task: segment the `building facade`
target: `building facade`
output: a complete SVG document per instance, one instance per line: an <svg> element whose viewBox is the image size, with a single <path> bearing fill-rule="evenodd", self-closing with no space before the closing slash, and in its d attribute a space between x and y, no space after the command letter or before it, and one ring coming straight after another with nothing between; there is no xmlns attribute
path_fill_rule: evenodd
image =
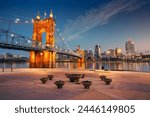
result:
<svg viewBox="0 0 150 117"><path fill-rule="evenodd" d="M96 61L97 61L101 60L102 56L101 57L102 50L100 45L95 45L94 57Z"/></svg>
<svg viewBox="0 0 150 117"><path fill-rule="evenodd" d="M85 56L84 57L86 61L93 61L94 60L94 56L92 55L94 55L92 50L84 50L85 54Z"/></svg>
<svg viewBox="0 0 150 117"><path fill-rule="evenodd" d="M127 56L128 55L134 55L135 54L135 50L134 41L132 40L128 40L125 44L125 48Z"/></svg>
<svg viewBox="0 0 150 117"><path fill-rule="evenodd" d="M122 49L120 48L116 48L115 51L115 57L118 58L122 57L123 53L122 54Z"/></svg>
<svg viewBox="0 0 150 117"><path fill-rule="evenodd" d="M107 56L107 57L111 58L115 58L115 50L113 49L108 49L106 54Z"/></svg>

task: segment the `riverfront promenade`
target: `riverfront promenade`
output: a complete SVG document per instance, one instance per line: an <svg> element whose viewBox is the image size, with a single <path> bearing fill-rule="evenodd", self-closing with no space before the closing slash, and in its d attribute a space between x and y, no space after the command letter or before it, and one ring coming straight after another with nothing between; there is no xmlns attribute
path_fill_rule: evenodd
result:
<svg viewBox="0 0 150 117"><path fill-rule="evenodd" d="M137 99L141 100L142 99L150 99L150 73L138 72L116 71L108 71L110 72L84 70L80 69L81 70L65 69L32 69L29 68L25 69L14 69L14 72L10 72L10 69L6 70L6 72L1 72L0 70L0 100L6 100L10 99L15 100L25 99L30 100L34 99L35 100L86 100L107 100L114 99L112 100L125 99L130 99L132 100ZM85 74L85 78L81 79L80 80L80 81L87 80L91 80L93 83L90 89L84 89L82 85L80 84L71 83L70 84L69 79L65 78L65 73L81 73ZM109 85L105 85L105 83L99 79L99 75L105 75L112 79L114 81ZM48 75L50 74L54 75L54 79L51 81L49 81L45 84L41 84L41 83L39 79ZM64 89L57 89L54 83L57 80L63 80L66 82L63 88Z"/></svg>

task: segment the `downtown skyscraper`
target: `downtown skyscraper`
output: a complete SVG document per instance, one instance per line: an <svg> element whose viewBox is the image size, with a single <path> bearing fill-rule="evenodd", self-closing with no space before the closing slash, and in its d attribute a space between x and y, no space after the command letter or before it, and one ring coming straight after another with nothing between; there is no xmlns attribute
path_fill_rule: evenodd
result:
<svg viewBox="0 0 150 117"><path fill-rule="evenodd" d="M94 56L95 60L99 61L100 59L101 61L101 55L102 51L101 46L97 44L96 46L95 44L95 49Z"/></svg>
<svg viewBox="0 0 150 117"><path fill-rule="evenodd" d="M132 40L128 40L127 42L126 40L125 46L126 54L130 56L130 55L134 55L135 53L135 48L134 41Z"/></svg>

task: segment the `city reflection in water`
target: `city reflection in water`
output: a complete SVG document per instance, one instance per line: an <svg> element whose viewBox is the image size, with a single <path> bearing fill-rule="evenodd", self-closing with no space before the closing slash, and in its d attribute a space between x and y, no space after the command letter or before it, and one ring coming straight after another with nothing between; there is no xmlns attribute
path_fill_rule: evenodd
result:
<svg viewBox="0 0 150 117"><path fill-rule="evenodd" d="M62 68L77 69L102 69L103 66L105 68L103 69L109 70L107 69L114 70L124 70L139 71L150 72L150 63L146 62L140 63L124 62L110 62L110 64L107 62L93 62L95 63L91 62L84 63L80 62L82 63L72 62L57 62L56 64L56 68ZM29 67L29 63L13 63L13 68L27 68ZM7 63L5 63L4 66L6 68L10 68L11 65ZM3 65L4 64L0 63L0 67L2 70Z"/></svg>

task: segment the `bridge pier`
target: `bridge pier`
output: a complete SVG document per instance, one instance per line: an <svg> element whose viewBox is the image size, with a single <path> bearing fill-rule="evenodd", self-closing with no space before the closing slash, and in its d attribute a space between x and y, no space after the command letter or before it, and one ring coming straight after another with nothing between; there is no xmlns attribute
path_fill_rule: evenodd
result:
<svg viewBox="0 0 150 117"><path fill-rule="evenodd" d="M77 47L77 50L76 50L78 54L79 54L83 57L82 58L78 58L77 63L77 67L80 68L85 68L85 66L84 61L85 63L84 57L84 53L85 55L84 50L81 50L79 44Z"/></svg>
<svg viewBox="0 0 150 117"><path fill-rule="evenodd" d="M54 52L50 52L45 50L44 52L43 50L43 55L42 68L54 68L55 66L55 59L56 53Z"/></svg>
<svg viewBox="0 0 150 117"><path fill-rule="evenodd" d="M36 59L35 55L35 51L30 51L30 60L29 67L31 68L35 68L36 66L35 62L36 63L35 61Z"/></svg>
<svg viewBox="0 0 150 117"><path fill-rule="evenodd" d="M77 62L77 68L80 68L84 69L85 67L84 59L78 59Z"/></svg>
<svg viewBox="0 0 150 117"><path fill-rule="evenodd" d="M49 58L50 68L55 68L56 66L56 59L55 61L56 57L56 52L49 52L50 56Z"/></svg>
<svg viewBox="0 0 150 117"><path fill-rule="evenodd" d="M42 68L49 68L49 58L50 56L49 51L44 50L43 52L42 61Z"/></svg>
<svg viewBox="0 0 150 117"><path fill-rule="evenodd" d="M54 68L56 64L55 62L57 61L55 61L56 53L54 52L50 52L46 50L42 51L44 52L37 52L31 51L30 54L30 66L28 67L33 68Z"/></svg>

